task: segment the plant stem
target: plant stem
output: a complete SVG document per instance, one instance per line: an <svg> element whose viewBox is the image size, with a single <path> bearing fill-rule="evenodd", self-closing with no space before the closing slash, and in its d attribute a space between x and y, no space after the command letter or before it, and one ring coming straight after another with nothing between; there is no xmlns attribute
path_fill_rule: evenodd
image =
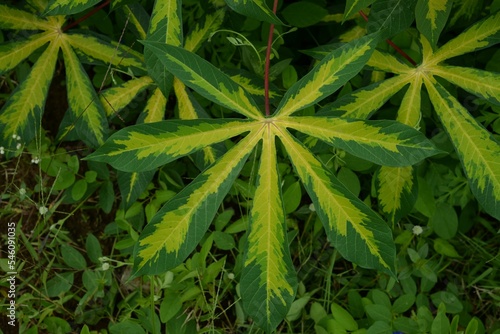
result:
<svg viewBox="0 0 500 334"><path fill-rule="evenodd" d="M386 39L386 42L395 50L407 60L414 66L416 67L417 65L417 63L406 53L395 44L390 39ZM359 11L359 13L363 18L366 22L368 22L368 18L366 14L362 11Z"/></svg>
<svg viewBox="0 0 500 334"><path fill-rule="evenodd" d="M110 4L111 0L108 0L96 7L91 11L77 20L69 24L62 28L62 30L63 32L68 30L72 28L90 17L96 13L109 4Z"/></svg>
<svg viewBox="0 0 500 334"><path fill-rule="evenodd" d="M265 66L264 75L264 83L265 105L265 115L270 116L269 90L269 77L270 57L272 48L272 44L274 31L274 24L271 23L270 28L267 47L266 52ZM276 14L278 2L278 0L274 0L273 9L273 13Z"/></svg>

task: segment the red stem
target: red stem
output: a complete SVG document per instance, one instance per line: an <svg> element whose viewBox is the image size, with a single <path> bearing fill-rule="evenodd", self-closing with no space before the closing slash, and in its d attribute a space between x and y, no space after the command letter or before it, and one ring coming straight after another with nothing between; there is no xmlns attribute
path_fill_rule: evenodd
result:
<svg viewBox="0 0 500 334"><path fill-rule="evenodd" d="M76 26L83 21L87 19L96 13L109 4L110 4L111 0L108 0L96 7L91 11L77 20L73 22L62 28L63 33L64 32Z"/></svg>
<svg viewBox="0 0 500 334"><path fill-rule="evenodd" d="M416 68L417 64L412 58L389 39L386 39L386 42L395 50L407 60L414 66L415 66ZM359 13L363 18L366 22L368 22L368 18L366 14L362 11L359 11Z"/></svg>
<svg viewBox="0 0 500 334"><path fill-rule="evenodd" d="M269 34L267 47L266 52L265 66L264 77L264 82L265 104L265 115L270 116L269 90L269 76L270 58L272 46L273 37L274 29L274 24L271 24ZM273 13L276 14L277 10L278 0L274 0L273 9Z"/></svg>

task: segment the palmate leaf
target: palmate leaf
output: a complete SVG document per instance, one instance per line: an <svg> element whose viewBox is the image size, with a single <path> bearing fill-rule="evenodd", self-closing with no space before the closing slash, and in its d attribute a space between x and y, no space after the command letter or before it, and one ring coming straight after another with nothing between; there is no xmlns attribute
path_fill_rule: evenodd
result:
<svg viewBox="0 0 500 334"><path fill-rule="evenodd" d="M388 218L394 224L411 211L417 199L418 191L418 184L415 175L414 170L412 166L402 167L394 167L382 166L376 176L377 192L381 208Z"/></svg>
<svg viewBox="0 0 500 334"><path fill-rule="evenodd" d="M134 275L161 273L173 268L184 261L205 234L221 203L240 171L249 155L261 137L259 133L251 132L213 165L197 177L191 183L160 209L143 231L134 252L135 264L135 270Z"/></svg>
<svg viewBox="0 0 500 334"><path fill-rule="evenodd" d="M319 139L331 145L342 149L354 155L381 165L394 166L406 166L411 165L437 153L435 148L419 131L395 121L364 121L334 117L315 117L298 117L280 118L279 123Z"/></svg>
<svg viewBox="0 0 500 334"><path fill-rule="evenodd" d="M50 0L48 5L43 15L69 15L79 13L93 6L102 0Z"/></svg>
<svg viewBox="0 0 500 334"><path fill-rule="evenodd" d="M369 58L376 44L377 40L372 36L367 36L350 43L326 55L321 62L316 65L311 71L292 86L285 94L275 113L276 116L287 116L297 111L312 105L320 101L330 95L342 86L357 73L359 72Z"/></svg>
<svg viewBox="0 0 500 334"><path fill-rule="evenodd" d="M348 190L304 145L287 133L279 132L278 134L288 153L294 167L312 200L329 238L332 243L344 258L366 268L374 268L395 276L395 250L392 238L392 233L387 224L368 207Z"/></svg>
<svg viewBox="0 0 500 334"><path fill-rule="evenodd" d="M277 16L269 9L264 0L225 0L226 4L232 9L240 14L270 23L279 25L283 24Z"/></svg>
<svg viewBox="0 0 500 334"><path fill-rule="evenodd" d="M84 70L75 53L64 38L61 47L64 57L66 72L69 109L67 114L73 127L74 127L80 138L92 147L97 147L103 144L108 135L108 126L106 114L88 76Z"/></svg>
<svg viewBox="0 0 500 334"><path fill-rule="evenodd" d="M0 28L4 29L23 30L47 30L53 27L48 21L42 19L31 13L0 4Z"/></svg>
<svg viewBox="0 0 500 334"><path fill-rule="evenodd" d="M427 79L424 81L433 105L456 149L470 183L472 191L485 210L495 218L500 219L500 144L479 124L475 120L462 105L443 88L438 82Z"/></svg>
<svg viewBox="0 0 500 334"><path fill-rule="evenodd" d="M21 62L27 58L31 54L39 48L50 41L53 37L53 32L45 32L43 33L34 35L25 40L6 44L0 45L0 74L8 71L14 68Z"/></svg>
<svg viewBox="0 0 500 334"><path fill-rule="evenodd" d="M41 117L44 110L45 101L55 67L59 48L59 43L56 41L49 44L49 45L36 62L28 76L15 91L0 110L0 141L6 143L6 147L14 149L15 145L13 135L20 136L25 142L29 142L33 139L41 124Z"/></svg>
<svg viewBox="0 0 500 334"><path fill-rule="evenodd" d="M415 16L418 29L429 41L432 45L436 45L440 34L444 27L447 21L453 5L453 0L418 0L415 10Z"/></svg>
<svg viewBox="0 0 500 334"><path fill-rule="evenodd" d="M265 129L263 135L263 143L256 183L256 187L250 219L251 224L245 254L246 254L240 284L240 289L243 302L245 308L260 327L270 332L279 324L286 315L295 295L297 281L295 271L293 267L288 246L286 222L277 164L275 141L275 136L268 124Z"/></svg>
<svg viewBox="0 0 500 334"><path fill-rule="evenodd" d="M259 119L263 117L252 97L242 88L213 65L190 52L178 47L148 41L144 41L145 46L155 52L165 67L186 85L196 90L199 94L212 101L226 107L250 118Z"/></svg>
<svg viewBox="0 0 500 334"><path fill-rule="evenodd" d="M155 123L140 124L123 129L112 135L106 144L87 157L92 160L106 162L119 170L131 172L140 172L154 169L169 162L199 150L204 147L255 129L261 125L257 122L238 120L205 119L203 120L172 120Z"/></svg>

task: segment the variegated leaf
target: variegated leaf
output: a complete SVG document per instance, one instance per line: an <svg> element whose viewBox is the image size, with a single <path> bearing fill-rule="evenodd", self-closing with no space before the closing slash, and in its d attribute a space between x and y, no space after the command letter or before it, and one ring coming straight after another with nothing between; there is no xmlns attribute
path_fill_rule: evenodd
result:
<svg viewBox="0 0 500 334"><path fill-rule="evenodd" d="M49 21L42 19L35 15L28 12L17 9L1 4L0 5L0 28L4 29L21 30L48 30L54 28Z"/></svg>
<svg viewBox="0 0 500 334"><path fill-rule="evenodd" d="M185 188L159 210L142 232L134 253L134 276L145 274L151 275L164 272L175 267L184 261L197 245L207 230L221 203L244 164L248 156L260 139L260 133L250 133L213 165L197 177Z"/></svg>
<svg viewBox="0 0 500 334"><path fill-rule="evenodd" d="M84 35L76 33L72 33L64 35L67 40L76 51L79 51L92 58L101 61L106 65L111 64L115 66L126 67L134 67L140 69L144 69L144 65L142 61L142 56L140 56L133 50L121 45L120 46L111 44L96 37L88 35Z"/></svg>
<svg viewBox="0 0 500 334"><path fill-rule="evenodd" d="M388 53L377 50L375 50L372 54L369 60L368 59L367 65L372 67L378 70L395 73L398 74L402 74L407 73L413 70L414 68L407 65L398 60L396 57Z"/></svg>
<svg viewBox="0 0 500 334"><path fill-rule="evenodd" d="M87 74L75 53L64 38L61 46L63 53L65 64L69 108L67 112L74 127L79 137L92 147L97 147L103 144L108 135L108 125L105 111L97 95Z"/></svg>
<svg viewBox="0 0 500 334"><path fill-rule="evenodd" d="M264 0L225 0L226 4L232 9L237 12L243 15L259 20L274 24L282 25L283 24L280 20L268 7Z"/></svg>
<svg viewBox="0 0 500 334"><path fill-rule="evenodd" d="M165 118L165 112L167 100L159 88L156 88L151 95L147 101L144 109L137 122L138 123L148 123L159 122Z"/></svg>
<svg viewBox="0 0 500 334"><path fill-rule="evenodd" d="M107 116L112 116L120 111L124 108L142 91L152 84L153 80L148 76L143 77L135 78L125 82L121 85L110 88L103 91L100 96L100 99L105 111Z"/></svg>
<svg viewBox="0 0 500 334"><path fill-rule="evenodd" d="M54 38L53 32L45 32L43 33L34 35L25 40L0 45L0 74L8 71L14 68L21 62L32 54L36 50Z"/></svg>
<svg viewBox="0 0 500 334"><path fill-rule="evenodd" d="M433 105L441 121L452 141L459 156L466 174L469 180L472 191L479 202L483 206L484 210L494 217L500 220L500 145L467 111L454 97L435 80L431 82L429 78L424 81Z"/></svg>
<svg viewBox="0 0 500 334"><path fill-rule="evenodd" d="M221 9L211 13L207 14L203 16L201 23L198 23L189 33L185 39L184 45L184 49L195 53L210 36L214 32L220 27L223 21L225 14L225 10Z"/></svg>
<svg viewBox="0 0 500 334"><path fill-rule="evenodd" d="M402 100L398 113L397 120L402 123L413 127L418 129L421 116L421 100L422 80L422 76L416 76L411 83Z"/></svg>
<svg viewBox="0 0 500 334"><path fill-rule="evenodd" d="M381 218L354 195L336 178L330 170L323 166L321 162L302 144L283 130L279 132L279 136L285 147L296 171L313 202L316 211L321 220L331 242L344 258L365 268L377 269L395 276L395 249L391 229Z"/></svg>
<svg viewBox="0 0 500 334"><path fill-rule="evenodd" d="M245 250L245 258L240 285L241 296L247 313L256 321L259 326L269 332L275 329L287 314L295 295L297 281L290 255L287 237L287 228L276 156L275 137L271 130L271 126L266 126L264 133L262 150L256 183L256 189L251 210L250 227L247 244Z"/></svg>
<svg viewBox="0 0 500 334"><path fill-rule="evenodd" d="M147 31L150 20L149 15L141 5L137 3L130 4L122 6L121 9L127 19L129 23L129 30L130 28L141 41L147 38ZM112 4L117 2L113 1Z"/></svg>
<svg viewBox="0 0 500 334"><path fill-rule="evenodd" d="M122 208L126 210L133 204L146 189L152 180L156 170L141 172L132 172L130 173L118 171L117 176L118 184L122 198Z"/></svg>
<svg viewBox="0 0 500 334"><path fill-rule="evenodd" d="M171 120L154 123L141 124L125 128L112 135L107 142L93 153L86 158L92 160L106 162L119 170L131 172L140 172L154 169L160 166L201 149L206 146L220 142L259 127L260 123L241 120L203 119L205 120Z"/></svg>
<svg viewBox="0 0 500 334"><path fill-rule="evenodd" d="M448 42L439 49L436 52L430 61L433 64L437 64L444 60L491 46L500 42L500 11L478 22L461 34Z"/></svg>
<svg viewBox="0 0 500 334"><path fill-rule="evenodd" d="M414 174L414 170L412 166L402 167L394 167L382 166L377 174L377 194L382 211L386 214L390 221L394 224L400 220L405 215L410 212L416 202L418 189L416 178Z"/></svg>
<svg viewBox="0 0 500 334"><path fill-rule="evenodd" d="M453 0L418 0L415 10L416 25L418 29L427 39L433 46L435 46L444 27L448 19L453 4Z"/></svg>
<svg viewBox="0 0 500 334"><path fill-rule="evenodd" d="M93 6L102 0L50 0L48 6L45 11L43 15L45 16L50 15L50 16L59 15L67 15L76 14L81 12Z"/></svg>
<svg viewBox="0 0 500 334"><path fill-rule="evenodd" d="M480 96L494 104L500 105L500 74L498 73L470 68L447 66L438 66L433 69L433 74L437 75L475 95Z"/></svg>
<svg viewBox="0 0 500 334"><path fill-rule="evenodd" d="M409 166L439 152L429 140L421 133L413 128L394 121L364 121L334 117L292 117L280 119L279 124L296 130L319 139L331 145L342 149L356 156L381 165L394 166Z"/></svg>
<svg viewBox="0 0 500 334"><path fill-rule="evenodd" d="M262 119L263 117L258 107L249 94L226 75L209 62L190 52L180 48L160 43L155 43L148 41L142 42L154 52L166 68L186 85L196 90L199 94L216 103L237 112L250 118L258 119Z"/></svg>
<svg viewBox="0 0 500 334"><path fill-rule="evenodd" d="M41 55L35 63L31 71L26 78L14 92L6 102L0 111L0 145L6 148L15 149L16 145L16 141L12 136L20 136L23 142L28 143L34 138L36 133L41 125L41 117L43 112L48 91L54 71L59 49L59 44L57 41L49 44L47 48Z"/></svg>
<svg viewBox="0 0 500 334"><path fill-rule="evenodd" d="M282 101L278 107L275 115L287 116L297 111L312 105L320 101L333 93L359 72L369 58L376 44L376 40L371 36L367 36L358 40L351 42L332 52L325 56L322 61L315 66L311 71L292 86L283 97Z"/></svg>
<svg viewBox="0 0 500 334"><path fill-rule="evenodd" d="M349 18L356 13L365 8L371 5L376 0L347 0L346 3L344 13L344 21Z"/></svg>
<svg viewBox="0 0 500 334"><path fill-rule="evenodd" d="M329 112L342 113L342 116L346 118L355 118L366 119L374 112L384 105L389 99L406 85L410 79L408 76L400 75L389 79L375 83L367 87L357 90L350 94L344 95L339 99L320 110L321 113Z"/></svg>
<svg viewBox="0 0 500 334"><path fill-rule="evenodd" d="M196 100L192 94L182 82L176 78L174 78L174 90L177 98L179 114L179 118L186 119L209 118L209 116L206 112ZM210 165L215 162L219 155L215 149L212 146L203 148L203 151L194 153L194 161L197 167L201 170L203 170Z"/></svg>

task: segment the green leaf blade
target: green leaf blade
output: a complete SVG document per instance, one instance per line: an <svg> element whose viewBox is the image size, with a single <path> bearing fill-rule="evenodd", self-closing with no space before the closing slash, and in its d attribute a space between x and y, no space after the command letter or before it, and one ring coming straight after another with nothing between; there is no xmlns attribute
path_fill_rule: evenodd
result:
<svg viewBox="0 0 500 334"><path fill-rule="evenodd" d="M282 25L283 24L275 14L270 10L265 1L261 0L225 0L226 4L232 9L238 13L259 20L274 24Z"/></svg>
<svg viewBox="0 0 500 334"><path fill-rule="evenodd" d="M277 109L275 115L287 116L297 111L305 108L316 103L330 95L346 83L350 79L360 71L372 53L376 44L376 40L369 36L367 36L353 42L349 43L330 53L306 75L292 86L286 93Z"/></svg>
<svg viewBox="0 0 500 334"><path fill-rule="evenodd" d="M260 327L270 333L284 319L294 299L297 281L292 263L287 241L286 220L280 187L279 173L277 166L275 139L268 126L265 132L260 165L257 177L257 184L251 214L251 222L246 249L246 255L240 285L243 304L248 313Z"/></svg>
<svg viewBox="0 0 500 334"><path fill-rule="evenodd" d="M415 10L416 24L418 29L427 39L431 44L435 46L444 27L447 21L453 5L453 1L447 0L418 0Z"/></svg>
<svg viewBox="0 0 500 334"><path fill-rule="evenodd" d="M500 42L500 11L476 23L464 32L441 47L432 57L432 62L436 64L444 60L464 54L482 49L496 44Z"/></svg>
<svg viewBox="0 0 500 334"><path fill-rule="evenodd" d="M480 96L492 103L500 106L500 74L492 72L470 68L451 66L438 66L433 70L433 74L437 75L475 95Z"/></svg>
<svg viewBox="0 0 500 334"><path fill-rule="evenodd" d="M81 12L93 6L102 0L51 0L48 5L44 13L43 14L44 16L48 15L52 16L57 15L67 15L76 14Z"/></svg>
<svg viewBox="0 0 500 334"><path fill-rule="evenodd" d="M394 224L400 220L405 215L411 211L417 199L417 184L413 169L411 166L403 167L392 167L382 166L377 174L377 194L382 211L386 214L390 221Z"/></svg>
<svg viewBox="0 0 500 334"><path fill-rule="evenodd" d="M413 16L415 5L417 0L378 0L373 3L370 10L369 20L366 27L368 33L379 33L381 39L389 38L410 27L414 19L414 14Z"/></svg>
<svg viewBox="0 0 500 334"><path fill-rule="evenodd" d="M438 83L425 80L425 84L429 94L432 103L439 117L452 141L459 156L466 174L470 182L470 186L473 193L483 207L485 211L494 217L500 220L500 145L487 130L482 127L455 98Z"/></svg>
<svg viewBox="0 0 500 334"><path fill-rule="evenodd" d="M439 152L429 140L421 133L413 128L394 121L365 121L332 117L307 117L291 117L281 120L286 127L290 127L308 135L318 138L331 145L342 149L354 155L381 165L394 166L409 166Z"/></svg>
<svg viewBox="0 0 500 334"><path fill-rule="evenodd" d="M50 41L54 37L52 33L43 33L32 36L25 40L15 42L11 42L7 44L0 45L0 74L7 72L17 66L21 62L28 57L35 51L42 46Z"/></svg>
<svg viewBox="0 0 500 334"><path fill-rule="evenodd" d="M47 21L42 19L31 13L4 5L0 3L0 28L4 29L23 30L47 30L51 28L51 24Z"/></svg>
<svg viewBox="0 0 500 334"><path fill-rule="evenodd" d="M202 120L173 120L135 125L119 131L111 136L107 142L93 153L86 158L90 160L105 162L120 170L130 172L138 172L150 170L162 165L199 150L206 146L210 145L252 130L260 124L243 120L219 120L206 119Z"/></svg>
<svg viewBox="0 0 500 334"><path fill-rule="evenodd" d="M355 263L365 268L377 269L394 276L395 272L395 247L392 237L392 231L382 219L355 196L317 159L297 140L286 133L282 133L280 137L291 159L295 169L313 202L316 210L332 243L347 260Z"/></svg>
<svg viewBox="0 0 500 334"><path fill-rule="evenodd" d="M90 147L97 147L103 144L108 135L108 124L105 111L89 78L78 58L69 43L62 42L62 47L66 70L68 99L69 108L68 113L72 127L74 127L80 138L86 142Z"/></svg>
<svg viewBox="0 0 500 334"><path fill-rule="evenodd" d="M201 95L216 103L250 118L257 119L262 119L263 117L257 105L251 96L242 87L238 85L226 75L209 62L190 52L178 47L168 45L149 41L143 41L146 47L151 49L151 50L171 73L178 78L187 86L195 90Z"/></svg>
<svg viewBox="0 0 500 334"><path fill-rule="evenodd" d="M250 133L222 157L219 161L197 177L190 184L164 205L142 232L135 249L134 276L146 274L150 275L162 273L181 264L197 245L207 230L221 203L244 164L248 156L260 139L260 133Z"/></svg>
<svg viewBox="0 0 500 334"><path fill-rule="evenodd" d="M14 92L7 101L0 111L0 146L7 148L14 149L16 145L13 136L20 136L25 143L29 142L34 138L36 133L39 129L47 95L55 68L59 49L59 44L54 42L49 45L36 62L28 76Z"/></svg>

